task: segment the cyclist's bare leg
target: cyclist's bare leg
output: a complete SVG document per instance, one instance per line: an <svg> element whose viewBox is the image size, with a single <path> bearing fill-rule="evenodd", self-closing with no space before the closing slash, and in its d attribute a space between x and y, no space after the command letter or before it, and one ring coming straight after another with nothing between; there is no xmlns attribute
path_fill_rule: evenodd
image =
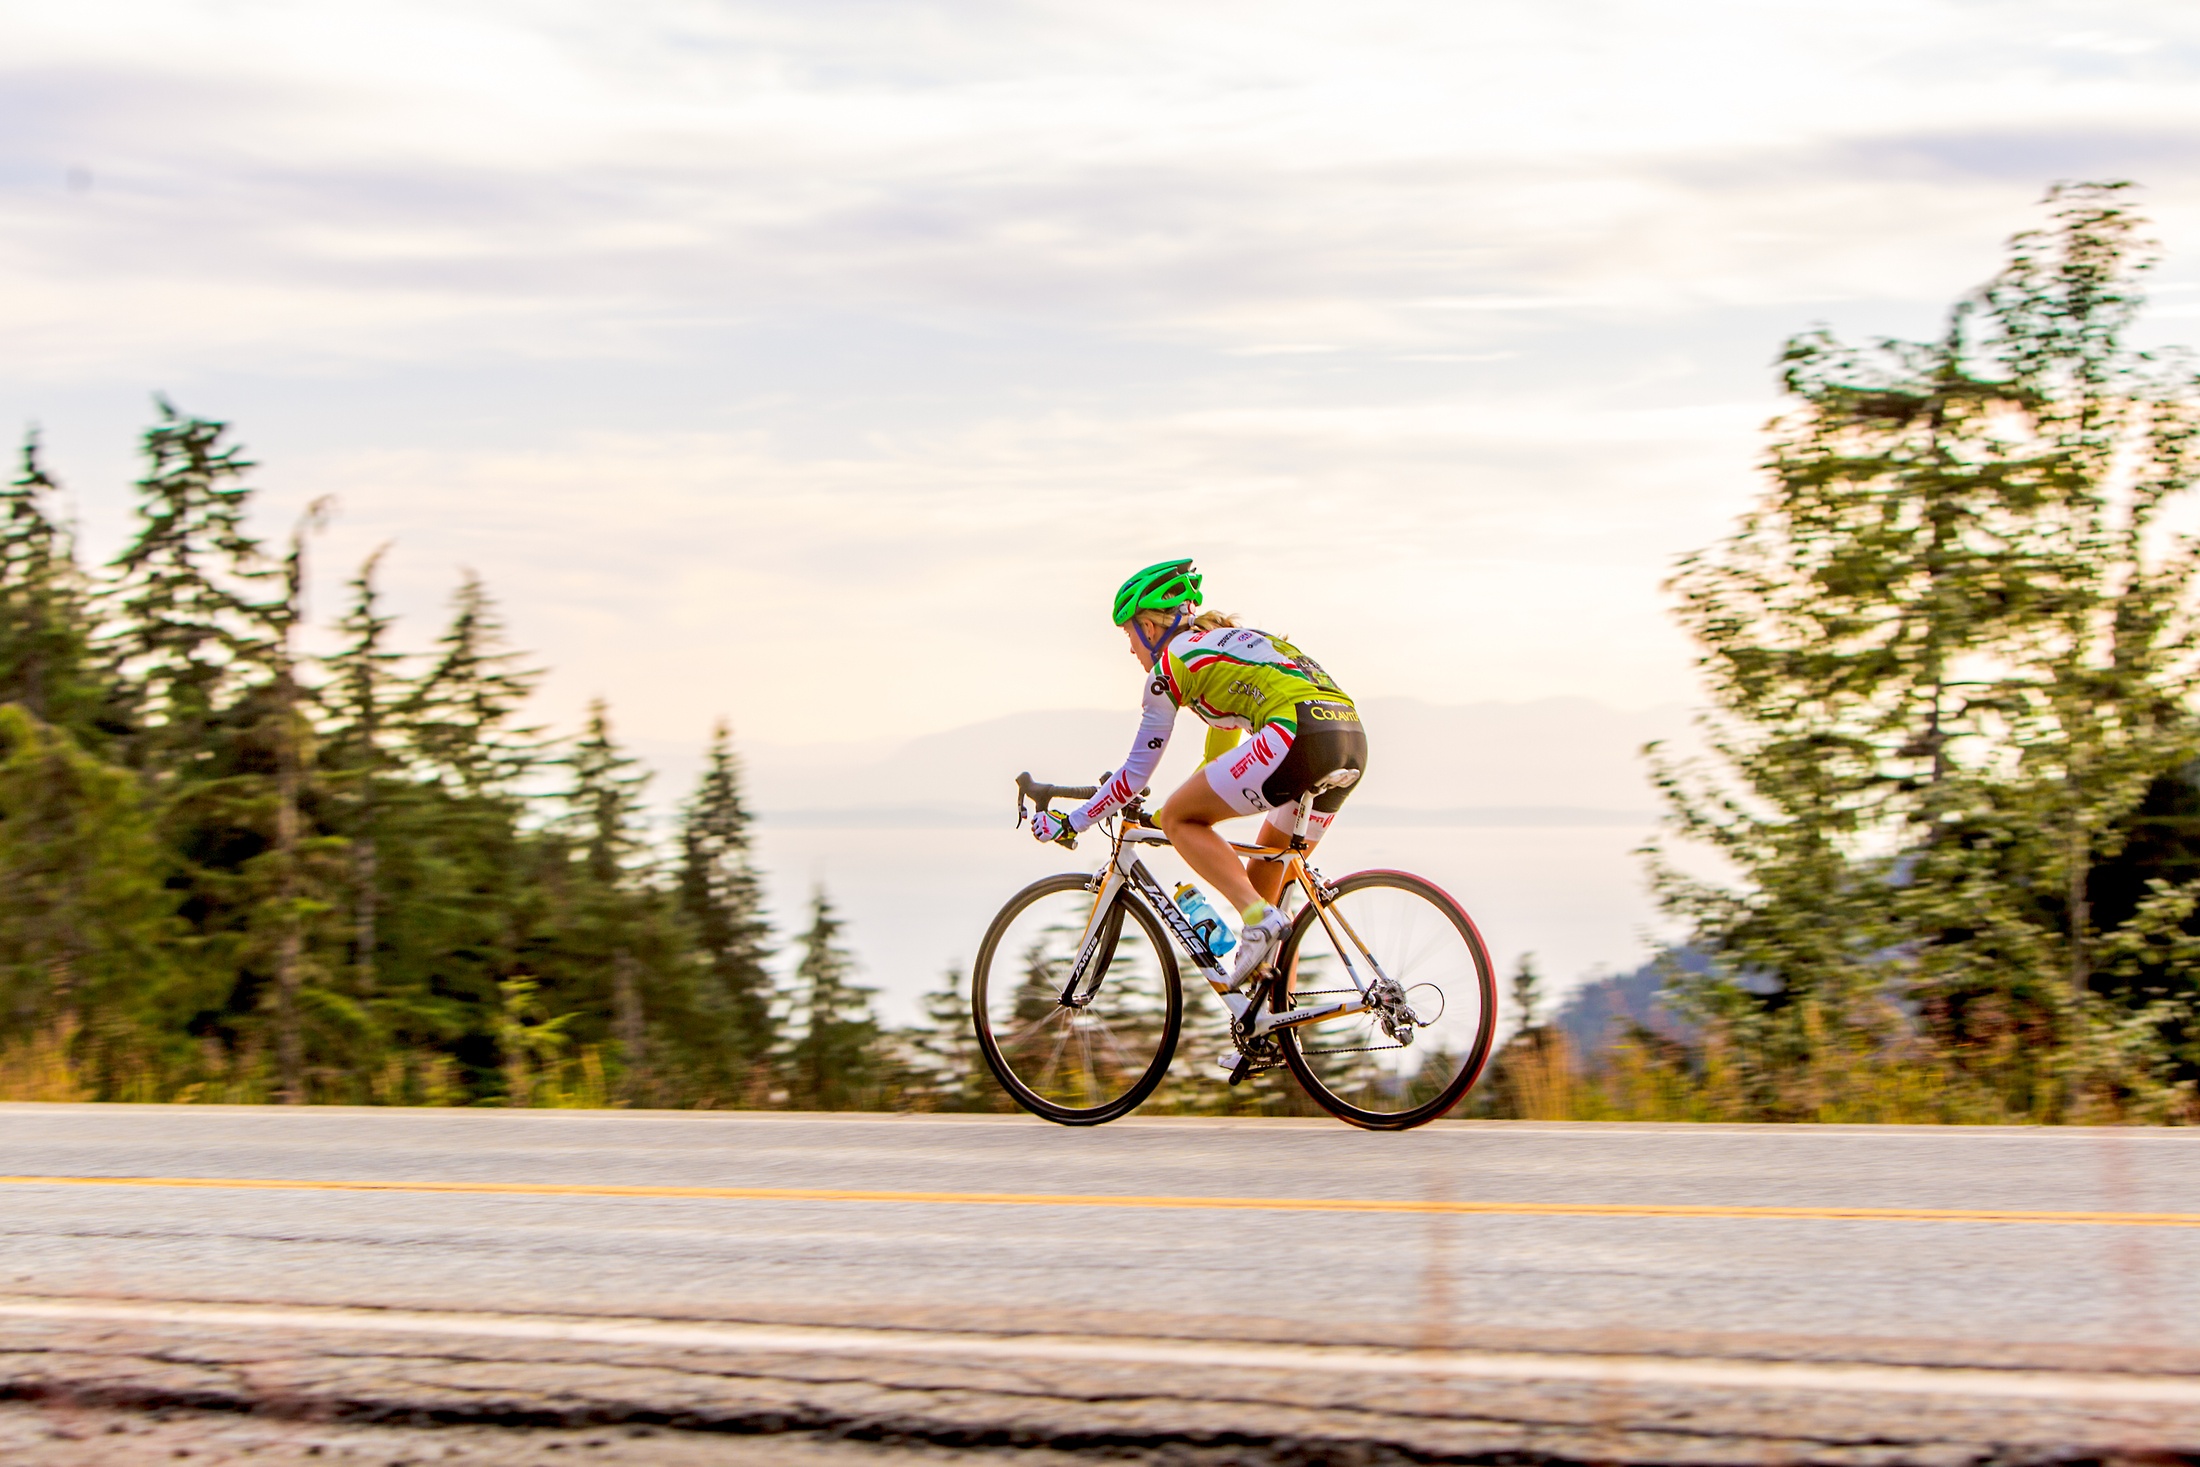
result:
<svg viewBox="0 0 2200 1467"><path fill-rule="evenodd" d="M1286 877L1286 862L1246 858L1246 869L1250 884L1262 900L1272 904L1279 901ZM1262 822L1255 844L1265 849L1282 850L1289 846L1291 835L1290 830L1280 830L1271 819Z"/></svg>
<svg viewBox="0 0 2200 1467"><path fill-rule="evenodd" d="M1203 772L1196 774L1170 796L1156 818L1175 849L1197 875L1234 909L1241 912L1260 901L1273 900L1273 896L1259 891L1225 838L1214 829L1216 822L1239 816L1214 790Z"/></svg>

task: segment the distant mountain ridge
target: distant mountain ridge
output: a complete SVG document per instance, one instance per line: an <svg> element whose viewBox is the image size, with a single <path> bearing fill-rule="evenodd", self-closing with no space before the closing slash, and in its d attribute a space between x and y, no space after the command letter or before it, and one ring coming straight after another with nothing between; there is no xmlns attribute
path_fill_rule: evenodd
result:
<svg viewBox="0 0 2200 1467"><path fill-rule="evenodd" d="M1363 823L1413 825L1647 825L1655 819L1655 801L1639 751L1649 741L1691 744L1689 713L1680 704L1621 711L1587 698L1567 697L1523 702L1441 706L1410 698L1370 698L1360 703L1370 733L1370 768L1351 808ZM914 738L894 748L755 745L743 750L750 802L762 819L792 825L972 825L1012 819L1014 775L1023 770L1056 783L1089 783L1123 757L1136 719L1134 709L1020 712ZM1197 766L1202 729L1186 716L1153 783L1171 790Z"/></svg>
<svg viewBox="0 0 2200 1467"><path fill-rule="evenodd" d="M1682 947L1647 962L1631 972L1591 979L1569 993L1550 1022L1565 1033L1581 1055L1599 1056L1635 1027L1684 1043L1696 1040L1699 1028L1666 1001L1674 971L1694 975L1708 971L1708 958L1694 947Z"/></svg>
<svg viewBox="0 0 2200 1467"><path fill-rule="evenodd" d="M1595 827L1628 828L1645 827L1656 823L1655 811L1550 806L1434 807L1387 806L1355 802L1349 807L1355 824L1390 827L1494 828L1513 829ZM757 818L788 828L858 828L871 829L976 828L1009 823L1014 819L1009 804L990 810L972 805L879 805L761 808Z"/></svg>

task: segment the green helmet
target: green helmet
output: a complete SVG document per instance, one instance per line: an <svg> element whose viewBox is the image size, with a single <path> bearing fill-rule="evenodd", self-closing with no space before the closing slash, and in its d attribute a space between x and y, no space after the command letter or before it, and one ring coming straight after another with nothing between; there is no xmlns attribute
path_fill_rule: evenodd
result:
<svg viewBox="0 0 2200 1467"><path fill-rule="evenodd" d="M1171 612L1186 604L1197 606L1204 603L1200 590L1202 578L1194 569L1191 559L1177 559L1154 564L1135 573L1122 584L1114 599L1113 620L1118 626L1127 623L1140 610Z"/></svg>

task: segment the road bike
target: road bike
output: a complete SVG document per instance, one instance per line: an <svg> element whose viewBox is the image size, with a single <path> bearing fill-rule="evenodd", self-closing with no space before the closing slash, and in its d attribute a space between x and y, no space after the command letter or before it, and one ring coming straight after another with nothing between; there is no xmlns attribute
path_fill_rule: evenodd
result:
<svg viewBox="0 0 2200 1467"><path fill-rule="evenodd" d="M1111 844L1107 863L1094 873L1062 873L1036 881L1012 897L988 928L973 966L972 1013L980 1049L1000 1085L1026 1110L1064 1125L1093 1125L1120 1118L1148 1099L1169 1069L1184 1024L1178 950L1228 1007L1233 1051L1219 1057L1233 1086L1262 1071L1286 1067L1312 1101L1348 1123L1372 1129L1403 1130L1445 1115L1471 1090L1490 1054L1496 1018L1495 975L1470 916L1436 885L1406 872L1373 869L1328 882L1308 863L1307 820L1314 793L1300 798L1298 822L1286 849L1231 844L1239 854L1284 865L1284 905L1292 920L1275 962L1238 992L1208 939L1167 895L1139 855L1141 847L1170 844L1143 808L1143 793L1102 828ZM1094 790L1034 782L1028 773L1018 776L1018 823L1056 799L1083 800Z"/></svg>

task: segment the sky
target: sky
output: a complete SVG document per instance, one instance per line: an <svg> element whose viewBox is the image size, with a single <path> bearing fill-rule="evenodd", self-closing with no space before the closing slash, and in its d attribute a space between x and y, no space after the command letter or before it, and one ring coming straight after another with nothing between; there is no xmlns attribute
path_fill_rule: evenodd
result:
<svg viewBox="0 0 2200 1467"><path fill-rule="evenodd" d="M37 424L96 558L120 544L152 393L233 424L260 464L262 533L279 536L316 495L341 507L315 548L325 615L356 562L387 540L386 587L415 645L431 639L461 568L479 571L548 675L543 715L568 727L587 698L609 698L619 732L661 764L689 760L718 716L759 746L872 746L1028 710L1133 707L1140 680L1103 612L1129 570L1172 554L1197 556L1214 603L1299 639L1354 693L1454 704L1580 697L1637 709L1695 700L1691 656L1659 589L1677 557L1720 536L1752 495L1782 339L1821 321L1848 337L1931 333L2059 178L2135 178L2166 250L2149 330L2174 341L2200 312L2200 7L2151 0L1565 3L769 0L0 2L0 427Z"/></svg>
<svg viewBox="0 0 2200 1467"><path fill-rule="evenodd" d="M2168 248L2162 307L2198 307L2200 8L2159 3L1547 4L1062 4L1055 0L367 4L12 0L0 8L0 422L39 423L97 554L118 542L151 392L232 423L258 461L270 534L316 494L338 495L341 517L317 548L329 582L386 539L390 593L424 641L461 566L479 570L551 675L545 705L562 718L599 693L637 741L692 746L718 714L766 742L894 737L1030 708L1129 705L1137 675L1098 615L1126 571L1170 553L1199 556L1217 602L1300 637L1353 691L1455 702L1580 694L1631 707L1693 697L1689 656L1658 590L1675 557L1716 537L1750 495L1780 340L1819 320L1850 336L1929 331L2058 177L2136 177Z"/></svg>

